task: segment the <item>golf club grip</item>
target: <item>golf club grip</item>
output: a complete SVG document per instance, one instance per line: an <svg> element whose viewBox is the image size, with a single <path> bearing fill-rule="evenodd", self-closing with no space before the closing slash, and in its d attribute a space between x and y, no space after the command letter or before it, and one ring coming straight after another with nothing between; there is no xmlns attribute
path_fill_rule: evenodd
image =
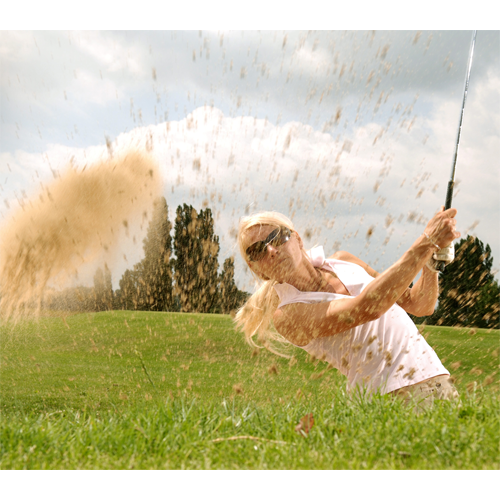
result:
<svg viewBox="0 0 500 500"><path fill-rule="evenodd" d="M452 198L453 198L454 180L452 179L451 178L448 184L445 205L445 210L451 208ZM446 266L445 262L441 262L438 266L439 272L443 272Z"/></svg>
<svg viewBox="0 0 500 500"><path fill-rule="evenodd" d="M452 207L451 206L453 195L454 184L454 180L452 179L451 179L448 184L445 205L445 210L447 210Z"/></svg>

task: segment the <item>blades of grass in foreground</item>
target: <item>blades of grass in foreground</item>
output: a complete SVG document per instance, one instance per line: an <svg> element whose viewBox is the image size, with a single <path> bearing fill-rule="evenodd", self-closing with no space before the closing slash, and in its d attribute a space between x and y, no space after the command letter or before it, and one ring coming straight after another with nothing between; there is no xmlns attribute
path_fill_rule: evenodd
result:
<svg viewBox="0 0 500 500"><path fill-rule="evenodd" d="M141 354L136 350L135 352L139 359L141 363L141 365L149 381L155 390L156 388L154 382L153 382L145 365Z"/></svg>
<svg viewBox="0 0 500 500"><path fill-rule="evenodd" d="M37 414L20 412L15 420L1 422L2 455L0 463L1 469L129 469L189 468L194 469L491 469L499 467L498 448L499 404L490 394L482 393L462 398L461 406L444 402L421 415L416 415L396 400L385 397L375 397L372 402L361 407L340 389L333 404L315 398L308 402L256 406L236 400L209 405L185 397L146 407L126 405L114 411L106 411L65 409L58 413ZM305 413L314 413L315 425L306 436L295 432L295 427Z"/></svg>
<svg viewBox="0 0 500 500"><path fill-rule="evenodd" d="M0 328L2 362L0 366L0 468L5 469L183 469L494 469L499 468L498 331L425 327L428 340L456 376L462 406L442 402L420 416L390 397L357 398L348 396L343 378L320 361L310 359L298 350L290 361L261 350L256 357L233 330L229 316L115 311L107 313L68 316L65 323L57 317ZM305 416L311 415L315 425L296 431Z"/></svg>

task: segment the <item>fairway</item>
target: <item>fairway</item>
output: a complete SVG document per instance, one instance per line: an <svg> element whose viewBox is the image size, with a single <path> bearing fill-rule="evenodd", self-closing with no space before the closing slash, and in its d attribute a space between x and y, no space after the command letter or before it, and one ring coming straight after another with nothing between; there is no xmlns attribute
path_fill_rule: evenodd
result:
<svg viewBox="0 0 500 500"><path fill-rule="evenodd" d="M289 360L263 350L254 350L245 343L242 334L234 331L231 318L223 315L114 311L100 313L53 317L1 326L1 468L136 469L315 469L495 469L499 467L499 332L466 328L426 327L422 332L456 380L461 397L461 406L443 402L419 416L388 396L368 400L347 397L344 378L321 361L311 359L302 350L294 349ZM314 425L308 434L294 430L302 417L313 412Z"/></svg>

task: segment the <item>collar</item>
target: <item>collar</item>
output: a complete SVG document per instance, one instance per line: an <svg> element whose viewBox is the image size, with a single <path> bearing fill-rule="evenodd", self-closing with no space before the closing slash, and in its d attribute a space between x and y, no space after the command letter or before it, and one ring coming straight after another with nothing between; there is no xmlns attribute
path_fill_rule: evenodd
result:
<svg viewBox="0 0 500 500"><path fill-rule="evenodd" d="M325 262L325 256L323 248L323 246L318 246L313 248L308 251L306 251L306 253L310 261L313 265L314 267L321 268Z"/></svg>
<svg viewBox="0 0 500 500"><path fill-rule="evenodd" d="M306 256L315 268L321 268L326 262L323 246L316 246L306 252ZM291 289L297 293L301 292L291 285L287 283L275 283L274 287L281 301L286 294L291 292L288 291Z"/></svg>

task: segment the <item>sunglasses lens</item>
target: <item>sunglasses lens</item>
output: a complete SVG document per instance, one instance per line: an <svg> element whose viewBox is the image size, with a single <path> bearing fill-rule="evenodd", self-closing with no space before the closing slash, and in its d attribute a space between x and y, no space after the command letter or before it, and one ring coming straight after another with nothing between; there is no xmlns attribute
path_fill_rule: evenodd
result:
<svg viewBox="0 0 500 500"><path fill-rule="evenodd" d="M289 240L291 235L291 231L287 228L286 227L282 227L281 230L280 239L279 237L279 245L283 245L285 243ZM276 242L275 243L276 246L278 243Z"/></svg>
<svg viewBox="0 0 500 500"><path fill-rule="evenodd" d="M279 233L280 229L275 229L277 230L272 231L265 240L261 241L255 243L246 250L246 252L249 257L251 261L258 261L262 259L265 254L265 250L267 246Z"/></svg>
<svg viewBox="0 0 500 500"><path fill-rule="evenodd" d="M287 242L290 238L291 232L288 228L282 227L271 232L265 240L257 242L247 248L246 253L250 260L255 262L260 260L264 257L267 245L271 243L275 246L280 246Z"/></svg>
<svg viewBox="0 0 500 500"><path fill-rule="evenodd" d="M265 248L262 242L257 242L257 243L253 245L246 250L246 253L249 258L250 261L256 261L260 260L263 256L264 254L263 249Z"/></svg>

